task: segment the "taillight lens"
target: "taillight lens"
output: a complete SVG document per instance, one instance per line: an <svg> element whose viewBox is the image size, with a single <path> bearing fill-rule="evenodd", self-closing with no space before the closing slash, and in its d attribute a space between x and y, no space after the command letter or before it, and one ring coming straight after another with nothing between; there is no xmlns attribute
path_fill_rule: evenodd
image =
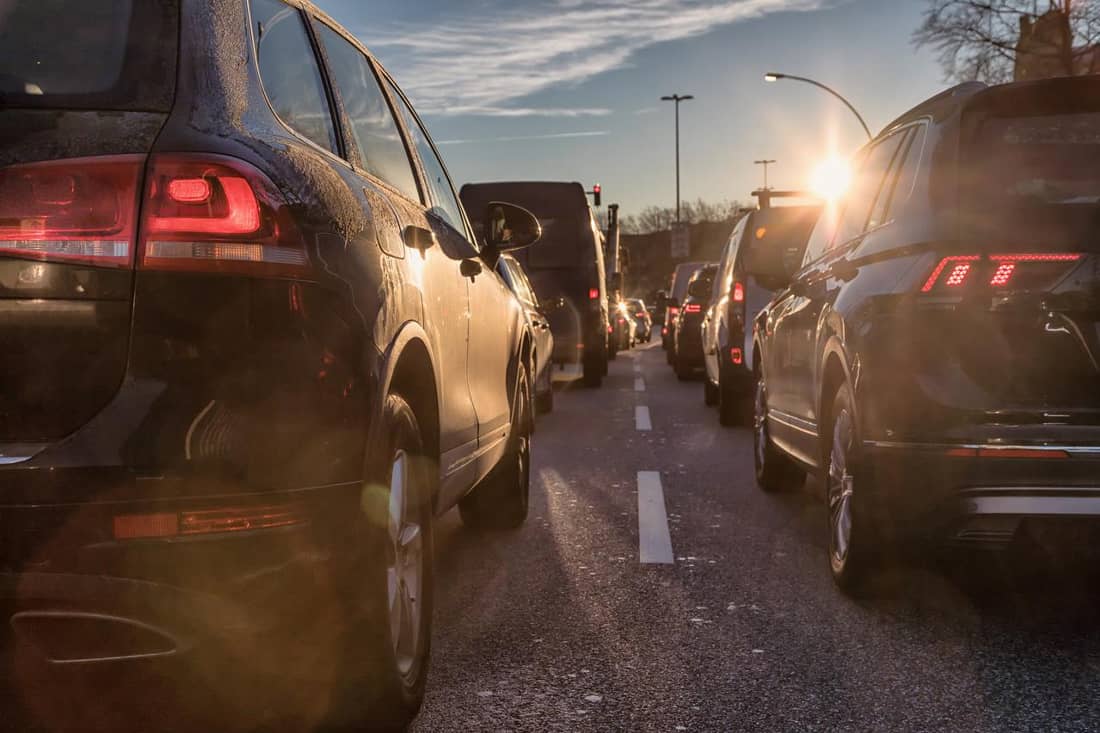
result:
<svg viewBox="0 0 1100 733"><path fill-rule="evenodd" d="M743 284L740 282L735 282L731 289L731 299L735 302L744 302L745 298L745 293Z"/></svg>
<svg viewBox="0 0 1100 733"><path fill-rule="evenodd" d="M744 360L743 350L738 347L732 347L730 350L730 355L731 363L735 365L742 365Z"/></svg>
<svg viewBox="0 0 1100 733"><path fill-rule="evenodd" d="M600 292L598 288L590 288L588 295L590 300L597 300L600 296Z"/></svg>
<svg viewBox="0 0 1100 733"><path fill-rule="evenodd" d="M701 305L697 304L689 304L684 307L684 313L698 313L702 311Z"/></svg>
<svg viewBox="0 0 1100 733"><path fill-rule="evenodd" d="M1054 280L1065 272L1066 266L1080 260L1082 255L1078 253L1012 253L1014 254L960 255L941 258L920 289L924 293L940 292L944 293L961 292L968 283L974 282L973 287L987 286L991 288L1040 289L1051 284Z"/></svg>
<svg viewBox="0 0 1100 733"><path fill-rule="evenodd" d="M124 268L131 267L136 230L138 194L144 159L141 155L122 155L60 160L0 167L0 254L42 260L84 263L98 266Z"/></svg>
<svg viewBox="0 0 1100 733"><path fill-rule="evenodd" d="M150 164L142 220L142 244L138 262L139 269L229 273L277 277L303 277L310 272L305 243L282 196L269 179L251 165L235 159L219 156L174 154L154 156Z"/></svg>

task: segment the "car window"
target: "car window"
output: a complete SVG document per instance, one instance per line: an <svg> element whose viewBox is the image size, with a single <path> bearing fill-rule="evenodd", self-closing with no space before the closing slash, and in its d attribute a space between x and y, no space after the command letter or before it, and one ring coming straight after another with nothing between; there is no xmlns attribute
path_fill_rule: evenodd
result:
<svg viewBox="0 0 1100 733"><path fill-rule="evenodd" d="M330 109L326 96L316 57L300 12L278 0L252 0L252 19L258 64L265 91L275 112L287 125L306 138L332 152L337 152L336 137Z"/></svg>
<svg viewBox="0 0 1100 733"><path fill-rule="evenodd" d="M399 90L387 79L391 92L399 107L407 129L420 158L427 179L427 183L431 196L431 211L455 229L470 238L464 223L463 210L446 170L427 133Z"/></svg>
<svg viewBox="0 0 1100 733"><path fill-rule="evenodd" d="M917 176L922 164L925 144L926 126L922 124L915 127L907 147L903 154L897 159L901 161L896 167L898 171L888 203L888 213L896 214L897 207L904 204L912 194L916 181Z"/></svg>
<svg viewBox="0 0 1100 733"><path fill-rule="evenodd" d="M538 306L538 300L528 278L521 265L516 260L510 260L508 264L513 276L513 280L521 294L521 299L533 306Z"/></svg>
<svg viewBox="0 0 1100 733"><path fill-rule="evenodd" d="M715 279L712 300L717 300L723 292L727 292L732 285L732 277L743 234L751 215L747 215L742 217L733 230L728 241L719 266L720 276Z"/></svg>
<svg viewBox="0 0 1100 733"><path fill-rule="evenodd" d="M393 186L415 200L420 198L415 176L404 142L393 114L370 63L364 54L331 28L321 24L319 34L327 52L332 78L351 124L351 130L359 151L359 164L370 173Z"/></svg>
<svg viewBox="0 0 1100 733"><path fill-rule="evenodd" d="M837 244L847 242L863 233L882 182L907 131L903 131L889 136L874 146L867 155L846 198L844 211L840 218L838 231L835 240Z"/></svg>
<svg viewBox="0 0 1100 733"><path fill-rule="evenodd" d="M889 218L891 202L902 162L906 159L913 138L911 130L906 132L897 152L894 157L896 162L890 169L879 190L867 224L868 230L881 226L888 222Z"/></svg>

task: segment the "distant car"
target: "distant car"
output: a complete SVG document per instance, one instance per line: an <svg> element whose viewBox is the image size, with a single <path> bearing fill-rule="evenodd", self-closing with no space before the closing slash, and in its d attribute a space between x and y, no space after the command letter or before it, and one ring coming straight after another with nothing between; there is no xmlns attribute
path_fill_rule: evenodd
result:
<svg viewBox="0 0 1100 733"><path fill-rule="evenodd" d="M697 270L707 263L703 262L688 262L677 265L671 277L670 288L665 299L661 304L664 308L664 317L658 320L662 325L662 348L669 352L668 357L668 364L673 364L672 348L672 325L678 314L682 300L686 297L688 282Z"/></svg>
<svg viewBox="0 0 1100 733"><path fill-rule="evenodd" d="M804 250L811 231L821 212L821 205L770 206L751 211L738 221L724 249L713 285L710 307L704 322L703 349L706 375L703 384L704 400L707 405L718 405L721 425L731 426L745 422L751 414L754 380L752 372L753 352L752 322L756 314L767 305L774 294L775 283L748 277L746 270L747 243L756 242L772 247Z"/></svg>
<svg viewBox="0 0 1100 733"><path fill-rule="evenodd" d="M552 412L553 406L553 383L552 379L553 365L552 358L554 342L546 312L540 303L520 263L511 254L504 254L499 258L497 269L524 308L533 340L533 346L531 350L529 372L532 376L534 401L537 412L542 413Z"/></svg>
<svg viewBox="0 0 1100 733"><path fill-rule="evenodd" d="M500 203L471 210L487 235L476 239L429 133L389 75L355 38L303 1L74 2L59 14L51 3L5 3L0 79L0 117L0 344L0 547L4 721L20 696L58 717L40 729L84 729L86 711L120 711L186 697L191 685L215 684L252 723L294 698L309 703L281 713L308 729L404 728L420 708L427 678L432 619L434 519L458 503L464 520L478 527L517 527L527 517L530 446L529 332L522 309L493 268L500 253L536 240L539 226L531 213Z"/></svg>
<svg viewBox="0 0 1100 733"><path fill-rule="evenodd" d="M541 301L560 303L560 307L548 312L555 345L554 362L564 364L581 364L584 385L598 387L608 370L609 313L604 261L604 237L591 210L584 187L577 182L493 182L466 184L461 188L461 197L468 210L481 211L492 200L510 201L529 209L539 218L543 233L539 251L519 252L516 257L523 267Z"/></svg>
<svg viewBox="0 0 1100 733"><path fill-rule="evenodd" d="M890 124L856 156L854 181L840 210L822 214L801 260L787 262L780 251L763 252L748 269L752 276L778 279L779 291L755 320L755 464L758 484L767 492L798 486L808 470L820 476L828 506L827 555L833 579L844 591L858 590L900 543L912 540L999 549L1029 532L1080 537L1075 527L1094 531L1100 524L1100 242L1098 231L1100 136L1100 76L1061 78L988 87L975 83L956 87L917 106Z"/></svg>
<svg viewBox="0 0 1100 733"><path fill-rule="evenodd" d="M644 301L637 299L628 299L626 302L628 312L634 320L636 324L636 337L639 342L649 343L652 337L653 321L652 317Z"/></svg>
<svg viewBox="0 0 1100 733"><path fill-rule="evenodd" d="M635 346L637 339L637 331L636 324L627 306L626 301L620 301L609 308L609 317L611 322L610 347L612 356L615 352L629 350Z"/></svg>
<svg viewBox="0 0 1100 733"><path fill-rule="evenodd" d="M674 325L673 340L673 366L679 380L688 380L694 375L695 371L703 367L702 328L706 310L709 305L713 283L717 270L717 264L708 264L699 268L693 275L687 287L687 295L682 304Z"/></svg>

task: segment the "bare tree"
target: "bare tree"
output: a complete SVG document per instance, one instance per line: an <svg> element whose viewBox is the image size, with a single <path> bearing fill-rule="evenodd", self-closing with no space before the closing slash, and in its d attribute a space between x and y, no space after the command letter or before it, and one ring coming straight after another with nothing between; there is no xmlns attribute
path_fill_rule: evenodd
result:
<svg viewBox="0 0 1100 733"><path fill-rule="evenodd" d="M721 222L734 220L742 205L736 201L707 202L700 198L693 202L681 202L681 221L690 224L705 222ZM669 230L675 221L675 208L671 207L649 206L634 215L626 216L621 219L621 229L625 234L640 234Z"/></svg>
<svg viewBox="0 0 1100 733"><path fill-rule="evenodd" d="M921 25L913 34L913 42L918 48L926 46L936 48L946 79L954 81L980 81L999 83L1026 78L1093 73L1100 70L1100 54L1095 47L1100 39L1100 0L929 0Z"/></svg>

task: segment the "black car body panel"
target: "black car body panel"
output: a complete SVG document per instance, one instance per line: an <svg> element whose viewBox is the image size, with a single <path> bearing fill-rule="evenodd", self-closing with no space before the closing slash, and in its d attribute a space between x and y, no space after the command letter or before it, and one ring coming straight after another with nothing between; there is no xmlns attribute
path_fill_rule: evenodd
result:
<svg viewBox="0 0 1100 733"><path fill-rule="evenodd" d="M1022 516L1100 516L1094 497L1100 484L1100 254L1096 242L1096 214L1100 199L1096 174L1099 80L1085 77L993 86L963 85L928 101L893 123L859 155L860 172L845 210L827 209L812 236L803 267L756 319L755 337L767 395L773 442L810 470L822 465L822 436L836 385L846 382L854 392L866 463L885 515L892 525L927 528L937 517L955 521L970 514Z"/></svg>
<svg viewBox="0 0 1100 733"><path fill-rule="evenodd" d="M524 308L531 340L530 371L536 395L544 395L553 389L552 380L554 341L549 320L524 270L514 256L506 254L501 256L497 266L498 270Z"/></svg>
<svg viewBox="0 0 1100 733"><path fill-rule="evenodd" d="M459 273L462 260L480 257L468 223L441 169L428 173L431 145L385 73L356 41L306 3L265 4L275 15L258 20L260 0L183 0L133 4L139 16L156 8L158 23L145 27L168 58L170 83L145 101L106 95L57 100L59 110L1 88L0 141L0 375L6 383L0 407L0 601L10 612L100 614L178 641L176 652L202 637L205 649L235 648L277 627L291 633L307 608L345 608L341 575L349 566L366 462L379 439L378 418L387 393L401 390L420 419L428 451L439 459L435 511L444 512L480 482L502 458L510 429L516 370L533 345L523 309L490 265L472 279ZM349 105L333 81L323 32L358 52L385 96L382 108L398 126L410 191L371 173L355 138ZM118 194L107 205L130 213L113 246L43 243L10 227L27 200L52 212L105 190ZM297 129L274 110L280 103L262 78L257 35L276 45L288 27L306 41L307 55L296 59L273 47L270 59L316 70L324 117L306 118ZM258 201L260 225L279 243L264 251L246 239L205 245L196 216L234 207L243 182ZM130 540L133 521L165 520L172 536ZM437 245L419 250L404 244L411 227L432 234ZM331 125L329 142L304 128ZM199 165L198 179L169 175ZM171 225L193 230L172 240ZM101 97L116 107L91 107ZM105 650L102 657L137 658ZM189 537L184 526L207 528Z"/></svg>
<svg viewBox="0 0 1100 733"><path fill-rule="evenodd" d="M686 291L686 297L682 300L680 310L673 323L672 343L673 365L679 374L704 367L702 328L709 305L713 282L718 270L718 264L706 264L696 270L689 281Z"/></svg>

